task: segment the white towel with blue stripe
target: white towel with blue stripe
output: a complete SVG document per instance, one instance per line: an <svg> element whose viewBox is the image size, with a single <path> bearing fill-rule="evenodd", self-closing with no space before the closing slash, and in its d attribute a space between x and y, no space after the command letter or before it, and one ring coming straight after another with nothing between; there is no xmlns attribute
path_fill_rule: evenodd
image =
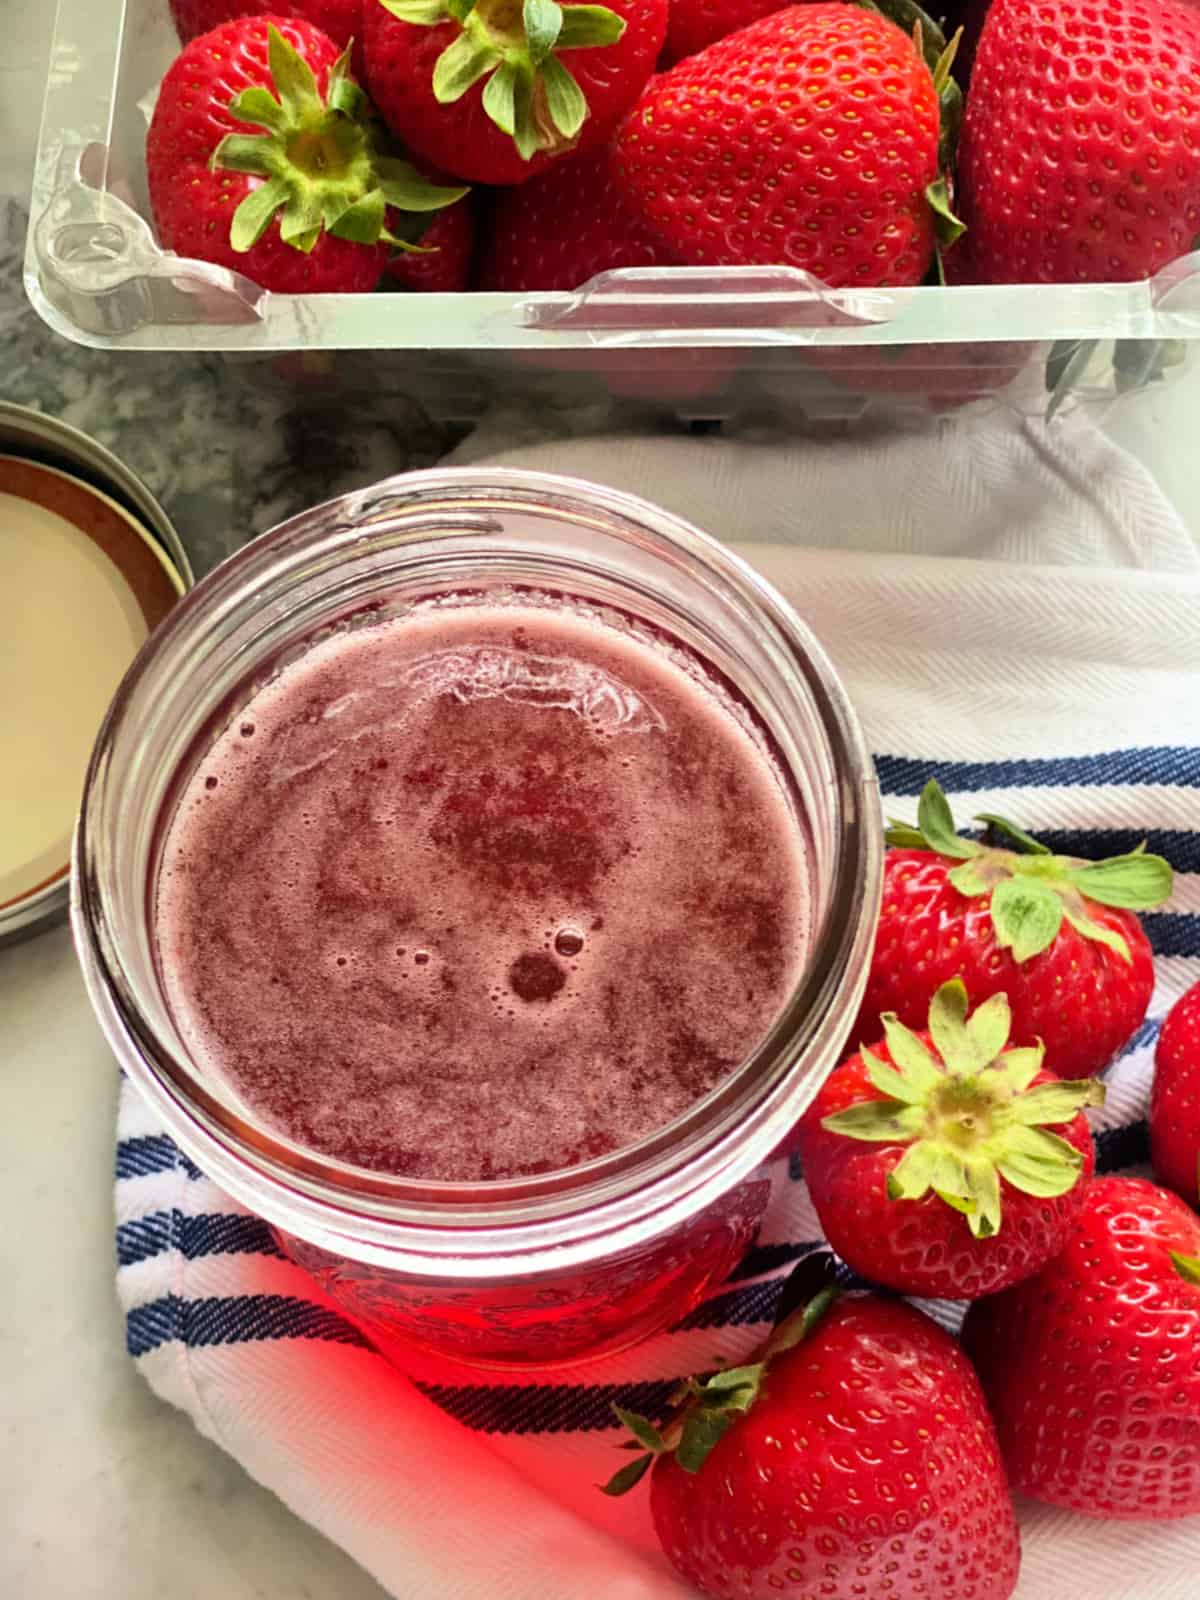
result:
<svg viewBox="0 0 1200 1600"><path fill-rule="evenodd" d="M889 814L912 815L924 779L936 773L961 815L988 809L1012 815L1060 850L1106 856L1145 837L1178 871L1171 904L1146 918L1158 976L1149 1019L1111 1074L1108 1106L1096 1116L1101 1164L1110 1171L1146 1160L1145 1109L1155 1030L1170 1002L1200 976L1200 555L1142 470L1083 424L1010 426L969 420L940 437L891 440L869 452L843 441L789 449L758 441L573 439L509 452L497 458L635 488L731 540L793 601L832 653L867 728ZM731 1280L678 1326L638 1349L542 1379L447 1371L408 1356L404 1377L274 1247L268 1233L183 1158L127 1083L121 1095L116 1187L118 1280L131 1353L153 1388L403 1600L676 1600L686 1593L658 1553L641 1493L614 1503L594 1490L614 1467L612 1401L651 1411L680 1374L743 1358L765 1332L787 1267L819 1237L803 1184L782 1162L771 1170L776 1199L758 1242ZM1025 1553L1018 1600L1058 1600L1065 1588L1087 1600L1196 1600L1200 1518L1159 1526L1106 1525L1027 1504L1020 1507Z"/></svg>

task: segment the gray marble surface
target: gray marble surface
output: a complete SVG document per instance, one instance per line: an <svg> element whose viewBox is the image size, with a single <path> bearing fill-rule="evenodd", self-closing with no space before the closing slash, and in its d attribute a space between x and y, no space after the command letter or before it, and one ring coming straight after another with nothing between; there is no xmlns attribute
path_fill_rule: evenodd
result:
<svg viewBox="0 0 1200 1600"><path fill-rule="evenodd" d="M175 522L199 573L253 535L299 510L397 472L433 464L461 437L462 429L432 423L411 403L393 396L383 406L295 393L269 377L233 373L214 356L103 351L68 345L31 313L20 279L28 213L16 198L0 196L0 391L4 398L55 414L108 446L147 483Z"/></svg>

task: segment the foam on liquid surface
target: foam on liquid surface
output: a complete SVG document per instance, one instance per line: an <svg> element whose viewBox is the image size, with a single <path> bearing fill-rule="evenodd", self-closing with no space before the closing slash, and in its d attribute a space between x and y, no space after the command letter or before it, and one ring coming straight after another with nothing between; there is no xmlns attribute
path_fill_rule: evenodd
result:
<svg viewBox="0 0 1200 1600"><path fill-rule="evenodd" d="M156 902L160 957L175 1017L201 1063L226 1079L265 1122L314 1150L378 1170L465 1183L559 1169L630 1143L671 1121L726 1076L763 1037L799 975L807 935L805 847L770 757L697 671L593 618L532 606L437 608L324 641L259 692L193 774L168 833Z"/></svg>

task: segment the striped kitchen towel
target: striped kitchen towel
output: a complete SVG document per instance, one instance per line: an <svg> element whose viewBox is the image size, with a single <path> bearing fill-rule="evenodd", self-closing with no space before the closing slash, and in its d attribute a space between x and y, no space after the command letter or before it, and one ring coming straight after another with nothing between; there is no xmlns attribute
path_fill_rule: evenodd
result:
<svg viewBox="0 0 1200 1600"><path fill-rule="evenodd" d="M595 1492L614 1467L613 1401L653 1414L680 1374L744 1358L765 1332L790 1265L820 1241L800 1172L783 1160L770 1168L775 1200L756 1244L728 1281L672 1330L626 1353L552 1375L496 1376L374 1346L277 1251L266 1228L219 1192L166 1137L128 1083L121 1096L116 1188L118 1275L130 1350L150 1383L296 1511L344 1547L399 1600L679 1600L685 1593L657 1552L642 1492L614 1502ZM1178 872L1173 900L1144 920L1156 954L1157 982L1148 1020L1109 1074L1109 1104L1094 1116L1102 1168L1136 1167L1146 1160L1145 1113L1155 1034L1168 1004L1200 975L1200 560L1168 508L1137 483L1145 539L1172 553L1164 563L1133 553L1127 566L1046 565L820 550L791 543L751 544L751 501L773 490L761 456L753 467L754 498L726 467L711 483L709 526L728 533L801 610L833 655L867 728L888 813L911 817L924 779L936 773L960 816L990 810L1011 814L1062 852L1104 856L1145 838ZM1194 1600L1200 1558L1200 1519L1162 1526L1107 1525L1023 1504L1024 1565L1018 1600L1057 1600L1065 1584L1088 1600ZM619 455L612 442L579 441L504 459L611 480ZM669 506L683 471L689 499L714 456L707 447L639 487ZM1079 498L1080 545L1095 535L1087 497Z"/></svg>

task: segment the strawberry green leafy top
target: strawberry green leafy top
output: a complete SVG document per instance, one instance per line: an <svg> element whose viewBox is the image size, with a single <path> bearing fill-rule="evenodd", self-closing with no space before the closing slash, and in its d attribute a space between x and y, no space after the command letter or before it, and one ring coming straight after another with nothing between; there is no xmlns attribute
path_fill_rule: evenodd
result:
<svg viewBox="0 0 1200 1600"><path fill-rule="evenodd" d="M349 74L349 46L330 69L323 98L311 67L273 25L268 28L268 56L271 84L244 89L227 107L235 120L260 128L262 133L230 133L217 145L210 166L261 177L266 181L252 188L232 215L230 239L235 252L246 253L261 239L277 216L283 241L303 253L311 253L323 232L363 245L389 244L408 252L417 247L388 231L387 211L430 212L451 205L467 193L466 188L433 186L409 162L383 153L380 132L361 90Z"/></svg>
<svg viewBox="0 0 1200 1600"><path fill-rule="evenodd" d="M527 160L541 150L563 150L576 138L588 113L587 100L575 78L555 52L615 44L622 37L626 24L616 12L599 4L558 4L553 0L378 0L396 19L418 26L432 26L450 20L461 30L438 58L433 75L433 95L440 104L453 104L482 79L486 79L481 104L493 123L512 138L521 156Z"/></svg>
<svg viewBox="0 0 1200 1600"><path fill-rule="evenodd" d="M853 1139L907 1146L887 1178L887 1193L892 1200L920 1200L930 1192L964 1215L974 1238L990 1239L1000 1231L1002 1219L1001 1177L1015 1189L1033 1196L1052 1199L1071 1190L1080 1177L1084 1158L1072 1143L1047 1129L1050 1125L1070 1123L1083 1106L1104 1104L1104 1088L1093 1079L1034 1083L1043 1066L1043 1046L1006 1049L1012 1019L1006 994L993 995L968 1016L966 987L956 978L939 988L929 1008L930 1047L889 1012L882 1017L891 1066L865 1048L859 1053L878 1097L867 1099L821 1120L824 1129Z"/></svg>
<svg viewBox="0 0 1200 1600"><path fill-rule="evenodd" d="M890 846L929 850L959 863L948 875L953 887L966 897L989 896L991 920L998 943L1021 964L1049 948L1065 920L1082 936L1109 947L1128 964L1132 959L1128 943L1120 932L1097 922L1088 913L1086 901L1134 911L1148 910L1165 902L1172 890L1172 870L1164 858L1146 853L1144 848L1097 863L1051 854L1048 849L1007 819L985 812L975 818L1012 841L1019 849L996 847L957 834L947 800L935 779L930 779L920 797L916 827L892 820L885 836Z"/></svg>

